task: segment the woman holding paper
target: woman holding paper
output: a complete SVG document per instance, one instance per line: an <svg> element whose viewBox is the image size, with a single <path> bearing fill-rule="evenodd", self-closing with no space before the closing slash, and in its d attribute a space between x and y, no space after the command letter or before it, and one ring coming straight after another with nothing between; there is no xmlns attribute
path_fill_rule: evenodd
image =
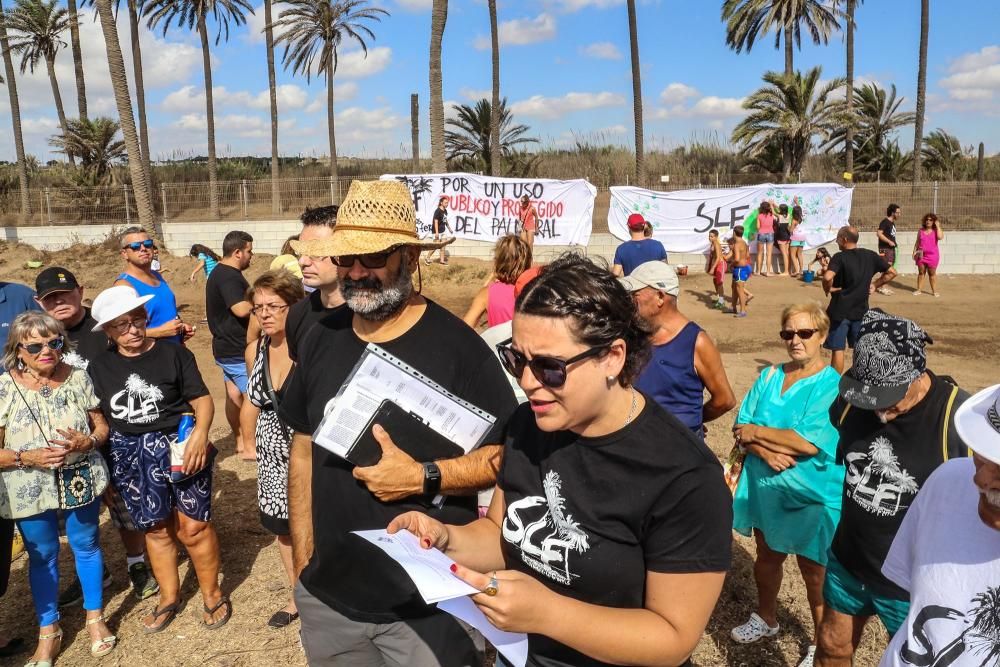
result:
<svg viewBox="0 0 1000 667"><path fill-rule="evenodd" d="M732 507L716 456L673 417L631 386L649 353L648 335L625 288L604 269L578 255L565 255L552 264L518 296L511 340L497 347L504 367L517 378L528 399L510 419L497 489L486 518L465 526L446 525L416 511L401 515L389 525L388 531L411 530L426 548L437 547L455 561L454 574L483 592L471 598L493 625L501 629L529 634L528 665L629 664L687 664L714 607L730 562Z"/></svg>
<svg viewBox="0 0 1000 667"><path fill-rule="evenodd" d="M223 626L231 616L232 606L218 585L219 563L219 542L211 520L212 471L208 433L214 414L214 405L198 369L193 355L185 346L160 343L146 335L147 313L144 304L152 297L139 295L130 286L116 286L103 291L95 300L91 312L97 323L93 330L103 330L117 348L91 360L88 368L104 413L111 425L109 454L112 480L137 528L145 532L147 554L161 592L157 606L142 620L147 634L162 631L173 619L179 607L179 585L176 540L181 541L190 556L200 585L204 604L204 624L211 629ZM176 441L182 415L194 413L195 425L185 445L181 472L188 476L180 481L171 481L171 443Z"/></svg>

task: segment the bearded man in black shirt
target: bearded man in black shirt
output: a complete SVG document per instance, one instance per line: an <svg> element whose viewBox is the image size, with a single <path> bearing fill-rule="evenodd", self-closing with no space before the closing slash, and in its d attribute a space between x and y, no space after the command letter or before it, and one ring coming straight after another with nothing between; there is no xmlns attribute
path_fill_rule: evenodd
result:
<svg viewBox="0 0 1000 667"><path fill-rule="evenodd" d="M385 528L397 515L419 508L449 523L467 524L477 517L475 491L495 484L503 431L517 403L495 355L470 327L414 289L412 273L419 270L420 251L443 247L443 242L418 240L412 199L405 185L396 181L354 182L337 215L337 224L326 239L292 242L299 256L330 257L337 266L342 293L349 307L316 323L298 343L298 365L281 402L279 417L295 431L290 453L288 501L294 563L300 579L294 595L302 623L301 638L310 665L362 666L392 664L463 667L482 664L482 638L451 616L424 603L409 577L386 554L350 532ZM375 343L458 397L498 417L480 447L460 457L421 463L395 445L392 430L372 429L383 453L377 465L358 468L313 442L312 437L369 343ZM443 504L426 503L440 494L447 498Z"/></svg>
<svg viewBox="0 0 1000 667"><path fill-rule="evenodd" d="M968 448L955 429L955 413L969 394L926 368L925 345L934 342L915 322L872 308L862 320L852 368L841 378L839 398L832 404L830 416L840 433L837 460L846 467L841 518L831 546L824 587L825 610L818 632L818 645L815 662L818 667L849 667L867 621L876 614L892 636L901 625L909 611L909 594L882 574L882 566L894 538L921 487L935 469L951 458L968 456Z"/></svg>

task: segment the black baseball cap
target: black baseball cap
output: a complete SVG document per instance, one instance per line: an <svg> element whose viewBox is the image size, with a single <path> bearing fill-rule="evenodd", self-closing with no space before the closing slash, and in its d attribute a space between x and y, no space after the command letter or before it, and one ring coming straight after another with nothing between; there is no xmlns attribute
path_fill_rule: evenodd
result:
<svg viewBox="0 0 1000 667"><path fill-rule="evenodd" d="M67 269L60 267L51 267L40 272L36 278L35 285L35 289L38 299L43 298L49 294L56 292L69 291L76 289L79 285L74 275Z"/></svg>
<svg viewBox="0 0 1000 667"><path fill-rule="evenodd" d="M904 399L910 385L926 371L926 345L934 343L932 338L914 321L886 313L880 309L871 309L864 316L854 350L853 365L841 379L839 387L840 395L854 407L867 410L884 410Z"/></svg>

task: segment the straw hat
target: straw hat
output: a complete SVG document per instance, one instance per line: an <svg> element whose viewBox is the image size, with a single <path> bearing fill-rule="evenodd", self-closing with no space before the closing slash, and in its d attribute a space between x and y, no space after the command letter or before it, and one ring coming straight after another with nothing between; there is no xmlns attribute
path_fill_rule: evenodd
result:
<svg viewBox="0 0 1000 667"><path fill-rule="evenodd" d="M337 220L331 236L325 239L308 241L291 241L292 248L298 255L325 256L335 256L378 253L400 245L410 245L425 249L438 249L455 240L436 241L419 239L416 230L416 216L412 197L406 185L395 180L360 181L354 180L337 213Z"/></svg>

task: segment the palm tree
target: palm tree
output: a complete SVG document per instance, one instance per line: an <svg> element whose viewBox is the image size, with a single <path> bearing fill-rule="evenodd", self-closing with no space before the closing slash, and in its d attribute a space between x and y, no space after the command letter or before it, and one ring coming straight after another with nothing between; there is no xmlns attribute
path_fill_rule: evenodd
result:
<svg viewBox="0 0 1000 667"><path fill-rule="evenodd" d="M431 19L431 31L429 69L430 107L430 126L432 161L432 170L436 173L443 173L446 169L444 118L444 109L442 87L441 51L443 36L446 24L448 7L447 0L433 0Z"/></svg>
<svg viewBox="0 0 1000 667"><path fill-rule="evenodd" d="M128 157L128 165L140 222L145 229L155 229L158 237L162 238L162 229L157 226L151 199L151 185L147 168L148 163L143 159L134 159L141 153L144 159L148 153L142 151L137 133L133 116L126 72L110 0L96 0L95 4L100 20L109 62L109 69L126 150Z"/></svg>
<svg viewBox="0 0 1000 667"><path fill-rule="evenodd" d="M846 26L846 34L845 38L846 46L846 111L849 117L853 117L854 87L854 50L855 12L858 0L846 0L845 22ZM854 167L854 143L853 139L854 129L853 121L846 126L845 157L845 171L852 174Z"/></svg>
<svg viewBox="0 0 1000 667"><path fill-rule="evenodd" d="M264 0L266 57L267 61L270 105L271 139L271 163L272 213L281 213L280 188L280 169L278 149L278 119L276 79L274 56L274 39L272 23L272 0Z"/></svg>
<svg viewBox="0 0 1000 667"><path fill-rule="evenodd" d="M74 64L77 97L79 117L82 121L88 118L87 108L86 89L79 31L79 21L76 0L67 0L67 5L71 42L71 48Z"/></svg>
<svg viewBox="0 0 1000 667"><path fill-rule="evenodd" d="M63 104L55 71L55 59L59 50L67 45L61 37L69 26L68 10L56 7L56 0L16 0L16 7L6 15L7 27L16 34L12 37L9 49L21 57L20 70L23 75L28 71L34 72L39 63L44 59L52 90L57 113L62 131L66 133L68 128ZM71 154L67 156L70 164L75 164L74 158Z"/></svg>
<svg viewBox="0 0 1000 667"><path fill-rule="evenodd" d="M338 63L338 50L346 36L358 43L367 57L367 39L374 40L376 36L366 23L370 21L379 22L382 16L390 14L385 9L367 6L369 0L286 0L288 8L283 10L274 26L283 30L275 41L285 43L282 59L285 69L291 68L293 74L305 75L309 81L314 71L318 75L323 74L326 78L330 173L337 199L339 202L338 171L335 132L334 99L334 76Z"/></svg>
<svg viewBox="0 0 1000 667"><path fill-rule="evenodd" d="M153 29L162 23L164 36L173 22L179 27L197 31L201 42L206 96L206 115L208 150L208 165L210 196L210 215L213 220L220 218L220 204L217 180L217 168L215 138L215 125L211 61L207 22L210 15L217 24L215 44L219 44L224 35L228 41L230 23L239 26L246 23L245 11L253 15L253 8L247 0L150 0L142 12L148 19L148 28Z"/></svg>
<svg viewBox="0 0 1000 667"><path fill-rule="evenodd" d="M738 53L745 49L749 52L759 36L771 31L775 32L775 49L784 41L785 75L791 75L794 71L793 46L801 47L801 33L804 25L815 44L826 44L834 31L839 30L838 18L843 14L834 6L830 6L823 0L724 0L722 8L722 18L726 23L727 31L726 44Z"/></svg>
<svg viewBox="0 0 1000 667"><path fill-rule="evenodd" d="M54 135L48 143L59 152L66 154L72 153L79 158L82 172L96 185L106 185L112 181L112 168L127 161L126 142L117 138L120 127L119 123L108 117L100 117L93 119L72 119L68 121L69 130L66 134Z"/></svg>
<svg viewBox="0 0 1000 667"><path fill-rule="evenodd" d="M491 30L492 64L492 86L491 109L501 109L500 86L500 71L498 26L496 0L488 0L488 6ZM500 114L491 114L489 132L491 153L489 175L494 176L499 175L501 149L500 144Z"/></svg>
<svg viewBox="0 0 1000 667"><path fill-rule="evenodd" d="M815 138L825 142L846 120L843 101L831 99L833 93L844 85L843 78L833 79L817 91L821 68L816 66L804 75L797 71L791 78L775 72L767 72L763 78L766 85L749 96L742 106L751 113L733 129L732 141L741 145L741 155L751 159L766 152L773 142L784 142L789 159L783 161L783 179L787 181L791 173L799 173Z"/></svg>
<svg viewBox="0 0 1000 667"><path fill-rule="evenodd" d="M915 114L911 112L900 112L899 108L906 98L897 98L895 85L891 85L889 92L873 83L869 83L860 88L854 89L854 93L848 98L854 102L855 111L849 112L852 122L837 130L825 145L827 150L839 150L846 142L851 142L851 151L857 155L855 162L860 172L881 172L889 139L898 129L915 123Z"/></svg>
<svg viewBox="0 0 1000 667"><path fill-rule="evenodd" d="M0 52L4 61L5 81L8 92L17 162L17 170L21 203L21 212L20 223L26 225L31 212L30 200L28 188L29 183L20 114L19 102L15 77L15 72L8 43L3 5L0 0Z"/></svg>
<svg viewBox="0 0 1000 667"><path fill-rule="evenodd" d="M529 130L528 126L521 124L513 125L513 119L505 97L501 100L496 117L492 113L492 107L489 100L484 98L478 101L474 107L467 105L457 105L455 109L458 117L446 120L446 125L450 128L445 133L446 152L449 161L454 160L460 161L463 168L470 170L479 170L494 175L500 175L503 170L502 159L511 157L522 145L537 143L538 139L525 136ZM491 128L495 125L499 128L499 142L494 144ZM502 162L493 162L498 158Z"/></svg>
<svg viewBox="0 0 1000 667"><path fill-rule="evenodd" d="M929 134L924 141L921 151L921 156L929 176L951 181L955 180L956 170L961 168L965 155L958 138L942 129L937 129Z"/></svg>
<svg viewBox="0 0 1000 667"><path fill-rule="evenodd" d="M627 0L627 6L630 40L630 48L633 95L634 128L635 142L635 174L636 184L641 186L645 180L644 165L644 153L643 140L644 132L642 110L641 75L639 57L636 10L634 0Z"/></svg>
<svg viewBox="0 0 1000 667"><path fill-rule="evenodd" d="M929 0L921 0L921 30L920 35L915 129L914 136L912 181L914 189L921 178L922 141L925 112L926 91L927 55L929 28Z"/></svg>
<svg viewBox="0 0 1000 667"><path fill-rule="evenodd" d="M969 614L972 618L972 625L964 632L972 634L968 643L973 647L976 654L987 654L981 665L996 664L1000 654L1000 587L987 587L985 592L977 595L973 598L974 608Z"/></svg>

